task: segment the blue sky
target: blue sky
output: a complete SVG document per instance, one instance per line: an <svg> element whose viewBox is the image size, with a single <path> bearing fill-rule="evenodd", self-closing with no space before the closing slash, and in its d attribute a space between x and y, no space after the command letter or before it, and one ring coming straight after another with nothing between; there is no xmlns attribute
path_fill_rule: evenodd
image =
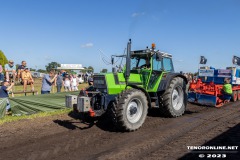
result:
<svg viewBox="0 0 240 160"><path fill-rule="evenodd" d="M208 59L208 65L218 68L224 68L232 65L231 60L233 55L240 55L240 0L117 0L29 0L0 0L0 49L4 52L8 59L13 59L15 63L19 63L23 60L27 61L29 67L36 68L43 68L48 63L54 61L64 64L83 64L84 67L93 66L97 72L104 68L111 69L111 65L105 65L100 58L100 49L108 58L112 54L122 54L129 38L132 38L132 49L143 49L147 46L151 46L151 43L156 43L157 49L169 53L173 55L175 71L193 72L197 71L200 54L204 56Z"/></svg>

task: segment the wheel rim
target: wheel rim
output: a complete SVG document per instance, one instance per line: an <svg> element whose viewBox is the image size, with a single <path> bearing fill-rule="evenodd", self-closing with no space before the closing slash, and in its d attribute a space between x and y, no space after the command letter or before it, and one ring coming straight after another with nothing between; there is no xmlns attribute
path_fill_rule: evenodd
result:
<svg viewBox="0 0 240 160"><path fill-rule="evenodd" d="M140 100L138 99L134 99L132 100L128 103L127 110L127 118L129 122L134 123L138 122L142 115L143 111L143 106Z"/></svg>
<svg viewBox="0 0 240 160"><path fill-rule="evenodd" d="M174 109L177 110L178 110L182 107L183 103L183 97L184 97L182 88L180 86L176 87L173 91L172 96L172 104Z"/></svg>

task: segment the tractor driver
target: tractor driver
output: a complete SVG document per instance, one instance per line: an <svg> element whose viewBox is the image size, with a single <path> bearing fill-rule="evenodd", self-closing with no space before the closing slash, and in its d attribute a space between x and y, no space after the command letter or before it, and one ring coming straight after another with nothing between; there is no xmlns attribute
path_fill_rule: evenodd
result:
<svg viewBox="0 0 240 160"><path fill-rule="evenodd" d="M149 69L151 66L149 58L147 57L145 60L145 64L140 66L140 68L145 68Z"/></svg>

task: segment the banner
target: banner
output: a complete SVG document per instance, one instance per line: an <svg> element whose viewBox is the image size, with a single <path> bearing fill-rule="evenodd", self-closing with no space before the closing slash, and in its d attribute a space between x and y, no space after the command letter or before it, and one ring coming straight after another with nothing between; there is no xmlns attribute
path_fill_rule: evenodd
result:
<svg viewBox="0 0 240 160"><path fill-rule="evenodd" d="M209 77L213 77L214 75L214 69L199 69L199 76L201 77L205 76Z"/></svg>
<svg viewBox="0 0 240 160"><path fill-rule="evenodd" d="M231 77L232 73L232 70L222 69L218 69L218 75L216 76L221 77Z"/></svg>

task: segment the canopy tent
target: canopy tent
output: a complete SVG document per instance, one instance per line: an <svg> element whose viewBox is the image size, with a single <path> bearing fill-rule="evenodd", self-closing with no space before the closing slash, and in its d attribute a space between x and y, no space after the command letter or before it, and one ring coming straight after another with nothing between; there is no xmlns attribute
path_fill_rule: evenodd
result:
<svg viewBox="0 0 240 160"><path fill-rule="evenodd" d="M58 69L71 70L82 70L86 69L82 67L82 64L61 64L61 66L56 68Z"/></svg>
<svg viewBox="0 0 240 160"><path fill-rule="evenodd" d="M12 115L25 115L32 114L40 112L46 112L53 111L66 108L65 103L65 96L70 94L73 95L78 95L79 92L62 92L64 93L47 94L32 96L15 97L9 98L10 106L11 104ZM4 117L7 103L6 99L0 99L0 118Z"/></svg>

